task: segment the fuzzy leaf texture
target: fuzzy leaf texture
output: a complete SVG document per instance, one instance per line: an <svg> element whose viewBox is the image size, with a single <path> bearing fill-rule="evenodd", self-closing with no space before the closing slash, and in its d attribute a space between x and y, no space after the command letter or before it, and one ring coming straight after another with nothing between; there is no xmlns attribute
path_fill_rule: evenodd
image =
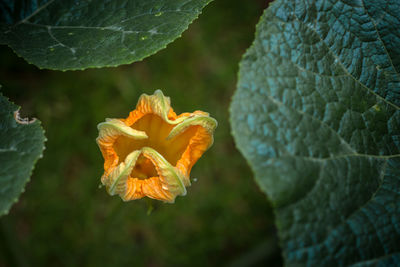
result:
<svg viewBox="0 0 400 267"><path fill-rule="evenodd" d="M63 70L72 70L96 67L116 66L141 60L166 47L167 44L178 38L193 20L198 17L202 10L211 0L93 0L89 1L75 0L2 0L0 4L0 44L7 44L19 55L40 68Z"/></svg>
<svg viewBox="0 0 400 267"><path fill-rule="evenodd" d="M19 196L24 190L25 185L29 180L36 162L42 155L45 140L44 131L38 120L31 121L21 119L14 114L20 108L9 101L0 92L0 216L7 214L12 205L16 202Z"/></svg>
<svg viewBox="0 0 400 267"><path fill-rule="evenodd" d="M231 120L233 134L237 145L252 167L258 184L271 200L275 208L276 220L286 266L389 266L400 262L400 52L400 0L277 0L266 10L257 26L255 41L241 60L237 90L231 105Z"/></svg>

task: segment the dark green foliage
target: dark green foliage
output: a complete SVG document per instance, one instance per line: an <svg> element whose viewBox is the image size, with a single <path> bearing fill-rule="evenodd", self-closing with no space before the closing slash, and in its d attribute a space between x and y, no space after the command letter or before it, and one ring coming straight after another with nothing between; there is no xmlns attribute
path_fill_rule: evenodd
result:
<svg viewBox="0 0 400 267"><path fill-rule="evenodd" d="M41 157L44 149L45 136L39 121L35 119L31 121L19 118L19 107L10 102L0 93L0 171L0 216L8 213L9 209L17 200L19 196L24 190L25 185L29 180L36 161Z"/></svg>
<svg viewBox="0 0 400 267"><path fill-rule="evenodd" d="M146 57L155 53L180 36L192 21L199 16L204 6L212 0L124 0L114 1L94 0L90 1L74 0L28 0L8 0L0 2L0 44L7 44L19 55L40 68L63 70L83 69L93 67L115 66L141 60Z"/></svg>
<svg viewBox="0 0 400 267"><path fill-rule="evenodd" d="M338 1L328 0L277 0L265 12L258 24L254 43L244 56L240 67L238 87L231 106L231 122L236 143L251 165L259 185L272 201L275 207L277 223L286 264L290 266L346 266L352 264L368 265L398 263L400 254L400 19L400 2L393 0Z"/></svg>

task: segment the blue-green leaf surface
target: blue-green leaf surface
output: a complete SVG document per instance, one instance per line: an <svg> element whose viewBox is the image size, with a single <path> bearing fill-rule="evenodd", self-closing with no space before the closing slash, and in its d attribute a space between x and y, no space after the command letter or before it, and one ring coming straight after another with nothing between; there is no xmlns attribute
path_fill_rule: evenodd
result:
<svg viewBox="0 0 400 267"><path fill-rule="evenodd" d="M256 181L275 206L276 220L286 265L291 266L363 266L370 265L393 266L400 263L400 45L400 0L277 0L266 10L257 27L255 41L244 56L240 65L238 87L231 106L232 131L237 145L248 161L255 173Z"/></svg>
<svg viewBox="0 0 400 267"><path fill-rule="evenodd" d="M42 155L45 139L44 132L39 121L35 119L30 121L26 119L21 119L18 112L19 107L10 102L0 92L0 216L8 213L9 209L11 208L12 204L16 202L19 196L24 190L25 185L29 180L36 162Z"/></svg>
<svg viewBox="0 0 400 267"><path fill-rule="evenodd" d="M202 10L211 0L92 0L88 1L76 0L6 0L0 2L0 44L7 44L19 55L41 68L65 70L83 69L93 67L115 66L141 60L165 47L169 43L178 38L193 20L198 17Z"/></svg>

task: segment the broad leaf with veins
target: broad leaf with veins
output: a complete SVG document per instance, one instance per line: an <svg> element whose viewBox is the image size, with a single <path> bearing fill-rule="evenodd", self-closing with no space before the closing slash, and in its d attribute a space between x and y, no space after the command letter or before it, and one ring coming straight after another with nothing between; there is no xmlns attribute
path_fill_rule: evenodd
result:
<svg viewBox="0 0 400 267"><path fill-rule="evenodd" d="M83 69L93 67L115 66L140 60L155 53L180 36L192 21L200 14L202 10L211 0L95 0L88 1L70 0L6 0L0 2L0 44L7 44L19 55L41 68L65 70Z"/></svg>
<svg viewBox="0 0 400 267"><path fill-rule="evenodd" d="M240 66L238 86L231 107L231 122L236 143L255 173L258 184L269 197L275 206L277 224L286 264L292 266L305 265L310 266L373 265L377 264L388 265L400 261L400 40L400 2L396 0L277 0L265 12L258 24L254 43L244 56Z"/></svg>
<svg viewBox="0 0 400 267"><path fill-rule="evenodd" d="M42 155L45 139L44 132L39 121L35 119L30 121L26 119L21 119L18 112L19 107L10 102L0 93L0 183L0 216L8 213L9 209L17 200L29 180L36 162Z"/></svg>

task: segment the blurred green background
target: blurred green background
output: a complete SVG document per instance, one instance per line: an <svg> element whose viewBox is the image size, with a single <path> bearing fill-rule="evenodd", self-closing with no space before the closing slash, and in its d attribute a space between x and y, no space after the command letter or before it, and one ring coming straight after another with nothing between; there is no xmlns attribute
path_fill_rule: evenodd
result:
<svg viewBox="0 0 400 267"><path fill-rule="evenodd" d="M278 266L282 264L271 206L254 182L252 174L245 160L236 149L230 133L228 108L235 86L240 58L254 38L255 25L267 4L264 0L233 1L229 0L216 0L204 9L203 13L180 38L158 53L140 62L113 68L94 69L72 72L41 70L19 58L8 47L0 46L0 82L3 94L22 107L22 116L36 117L41 120L48 139L43 159L39 160L32 177L18 203L12 207L10 214L0 219L0 266ZM95 141L97 134L96 125L107 117L124 118L135 107L138 97L143 93L152 94L155 89L162 89L164 94L171 97L172 106L177 113L201 110L208 112L219 121L214 144L194 166L190 177L196 178L185 197L178 197L173 205L153 201L154 210L148 215L149 203L145 200L123 202L117 197L111 197L99 186L103 168L103 160Z"/></svg>

